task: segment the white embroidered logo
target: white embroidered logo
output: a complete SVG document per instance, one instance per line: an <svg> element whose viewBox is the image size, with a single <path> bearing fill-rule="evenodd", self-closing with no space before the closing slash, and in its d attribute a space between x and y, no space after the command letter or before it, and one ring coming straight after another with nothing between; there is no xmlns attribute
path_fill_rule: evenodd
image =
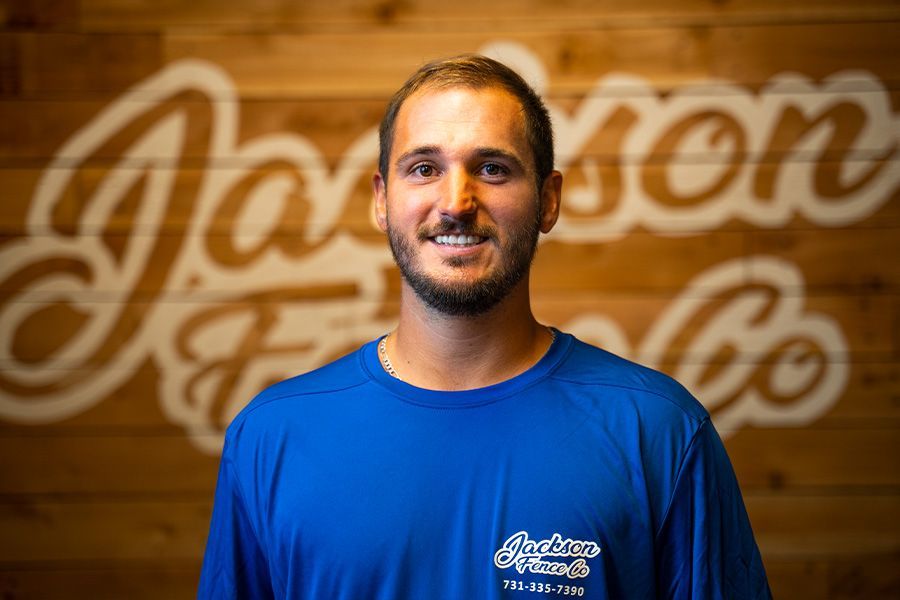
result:
<svg viewBox="0 0 900 600"><path fill-rule="evenodd" d="M537 541L529 539L527 531L519 531L508 538L494 556L494 563L497 568L504 569L512 566L520 575L526 572L561 576L565 576L571 579L584 578L591 572L586 560L596 557L601 553L601 549L597 543L591 541L573 540L569 538L563 539L559 533L554 533L550 538ZM546 557L556 557L577 558L572 562L564 562L545 560Z"/></svg>

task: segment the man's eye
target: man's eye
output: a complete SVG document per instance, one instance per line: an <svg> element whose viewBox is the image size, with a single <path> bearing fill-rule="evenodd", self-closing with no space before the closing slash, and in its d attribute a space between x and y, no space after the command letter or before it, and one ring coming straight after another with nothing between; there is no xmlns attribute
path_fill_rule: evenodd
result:
<svg viewBox="0 0 900 600"><path fill-rule="evenodd" d="M425 164L421 164L414 167L413 169L413 173L421 177L430 177L434 175L434 169L431 165Z"/></svg>
<svg viewBox="0 0 900 600"><path fill-rule="evenodd" d="M494 163L486 163L482 168L484 173L489 176L498 176L504 174L505 170L501 165Z"/></svg>

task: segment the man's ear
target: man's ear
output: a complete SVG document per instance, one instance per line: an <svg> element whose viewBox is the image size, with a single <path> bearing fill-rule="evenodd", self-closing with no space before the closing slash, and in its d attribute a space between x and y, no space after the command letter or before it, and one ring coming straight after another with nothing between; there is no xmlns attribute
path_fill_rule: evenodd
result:
<svg viewBox="0 0 900 600"><path fill-rule="evenodd" d="M554 226L559 216L563 175L558 171L555 170L544 180L541 191L541 208L542 212L541 216L540 231L545 234L550 232Z"/></svg>
<svg viewBox="0 0 900 600"><path fill-rule="evenodd" d="M382 177L380 172L376 172L372 178L374 201L375 215L375 219L378 226L383 232L387 232L386 182Z"/></svg>

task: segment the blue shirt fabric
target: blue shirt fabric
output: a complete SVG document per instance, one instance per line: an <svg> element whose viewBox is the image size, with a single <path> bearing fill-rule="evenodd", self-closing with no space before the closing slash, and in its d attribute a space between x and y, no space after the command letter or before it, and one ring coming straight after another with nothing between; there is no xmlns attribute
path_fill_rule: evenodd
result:
<svg viewBox="0 0 900 600"><path fill-rule="evenodd" d="M389 376L379 365L376 340L332 364L267 388L234 419L226 435L199 592L200 598L383 599L535 599L539 598L646 599L755 599L772 597L731 465L705 409L676 381L559 332L547 354L528 371L503 383L471 391L445 392L420 389Z"/></svg>

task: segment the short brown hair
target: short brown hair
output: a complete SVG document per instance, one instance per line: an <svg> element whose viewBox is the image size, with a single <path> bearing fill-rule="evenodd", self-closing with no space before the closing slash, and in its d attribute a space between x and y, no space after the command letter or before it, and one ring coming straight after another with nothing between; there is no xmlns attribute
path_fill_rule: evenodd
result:
<svg viewBox="0 0 900 600"><path fill-rule="evenodd" d="M404 102L417 90L429 88L438 89L454 87L464 87L479 89L495 86L504 89L513 95L522 105L525 121L526 137L531 148L535 164L538 190L553 170L554 160L554 148L552 127L549 114L543 102L537 94L520 75L502 63L480 55L468 54L431 62L419 68L391 98L379 129L379 171L383 179L387 181L396 118Z"/></svg>

